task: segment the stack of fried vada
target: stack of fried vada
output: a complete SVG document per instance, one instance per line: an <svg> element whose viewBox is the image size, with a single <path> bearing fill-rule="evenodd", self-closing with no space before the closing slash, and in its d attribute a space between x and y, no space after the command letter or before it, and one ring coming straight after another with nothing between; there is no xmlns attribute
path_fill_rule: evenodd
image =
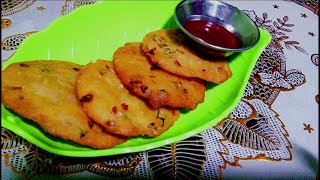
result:
<svg viewBox="0 0 320 180"><path fill-rule="evenodd" d="M97 149L107 149L124 142L131 137L140 136L156 137L168 130L178 119L180 115L180 108L186 108L192 110L196 109L197 105L204 101L206 88L205 83L209 82L219 84L230 78L232 73L225 58L214 59L203 56L191 47L186 36L179 29L168 29L154 31L146 34L141 42L128 42L114 52L113 61L103 60L95 60L83 66L70 62L59 60L37 60L14 63L10 65L2 71L1 99L4 106L21 116L38 124L48 133L59 138Z"/></svg>

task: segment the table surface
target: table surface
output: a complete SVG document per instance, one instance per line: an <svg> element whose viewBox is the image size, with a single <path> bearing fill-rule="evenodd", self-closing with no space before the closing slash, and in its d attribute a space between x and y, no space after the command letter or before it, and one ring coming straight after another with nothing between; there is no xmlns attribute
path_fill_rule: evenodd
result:
<svg viewBox="0 0 320 180"><path fill-rule="evenodd" d="M165 176L169 178L201 178L205 179L222 178L294 178L300 178L315 179L318 173L319 117L318 111L319 105L319 69L318 65L319 53L319 23L319 0L293 0L291 1L226 1L242 10L252 18L258 26L270 32L272 40L260 57L253 71L245 92L241 101L231 114L215 126L197 135L185 140L159 148L143 152L112 156L93 158L85 158L65 157L49 153L39 148L5 128L1 129L2 162L1 167L3 179L31 178L38 179L96 178L132 179L131 178L149 179L160 176ZM34 0L20 1L7 1L1 1L1 30L2 36L1 49L1 60L2 64L6 62L19 46L24 39L31 34L42 30L54 20L71 12L78 7L96 2L87 0L38 1ZM260 144L241 144L229 135L236 132L234 126L245 133L250 133L259 140ZM185 148L190 142L199 146ZM169 157L172 161L160 161L165 156Z"/></svg>

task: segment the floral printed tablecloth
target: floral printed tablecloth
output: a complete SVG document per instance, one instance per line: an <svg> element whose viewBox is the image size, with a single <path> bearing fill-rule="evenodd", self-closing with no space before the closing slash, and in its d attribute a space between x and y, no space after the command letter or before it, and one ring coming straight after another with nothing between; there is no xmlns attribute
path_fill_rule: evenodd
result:
<svg viewBox="0 0 320 180"><path fill-rule="evenodd" d="M176 143L159 148L143 152L95 158L79 158L59 156L45 151L34 145L5 128L1 128L1 144L2 150L1 179L57 179L93 179L113 179L150 179L158 177L174 179L256 178L297 178L316 179L318 174L319 118L318 110L319 106L319 46L318 42L319 38L319 0L263 1L241 1L226 1L247 13L256 23L260 27L270 32L272 36L272 41L260 57L253 71L242 99L238 105L228 116L215 126L197 135ZM6 62L19 46L22 41L31 34L42 30L54 20L71 12L78 7L97 2L86 0L63 0L59 1L21 0L14 1L4 0L1 4L1 60L2 64Z"/></svg>

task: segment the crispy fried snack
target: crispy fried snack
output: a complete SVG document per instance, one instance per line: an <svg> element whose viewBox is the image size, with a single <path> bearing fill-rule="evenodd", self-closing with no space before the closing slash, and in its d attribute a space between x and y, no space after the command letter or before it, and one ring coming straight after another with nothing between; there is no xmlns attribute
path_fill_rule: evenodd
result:
<svg viewBox="0 0 320 180"><path fill-rule="evenodd" d="M151 64L141 49L141 43L128 43L116 50L114 54L114 62L115 70L118 76L127 89L136 95L147 99L153 108L157 108L167 106L179 108L179 107L188 108L192 110L196 108L197 104L204 101L205 91L205 84L196 78L188 78L175 75L164 70L156 66Z"/></svg>
<svg viewBox="0 0 320 180"><path fill-rule="evenodd" d="M106 132L89 118L83 110L79 101L78 101L75 89L76 78L78 73L82 66L69 62L49 60L38 60L11 64L6 69L2 71L2 75L1 98L4 105L20 115L37 123L47 132L52 135L66 140L70 140L79 144L95 148L102 149L110 148L120 143L125 142L128 138L112 135Z"/></svg>
<svg viewBox="0 0 320 180"><path fill-rule="evenodd" d="M164 29L155 31L149 33L144 36L142 44L143 44L142 48L146 55L150 57L152 62L158 66L172 73L183 76L188 77L197 77L204 80L217 84L219 84L225 81L232 76L232 73L225 58L220 58L210 59L201 55L197 52L191 48L190 43L187 39L187 37L181 30L175 29Z"/></svg>
<svg viewBox="0 0 320 180"><path fill-rule="evenodd" d="M167 109L163 108L153 109L145 102L136 96L130 93L123 85L115 72L113 63L105 60L97 60L97 62L87 64L78 76L76 86L78 97L83 106L84 109L88 116L104 127L110 132L128 137L142 135L153 136L157 136L161 134L174 124L180 115L180 111L175 109Z"/></svg>

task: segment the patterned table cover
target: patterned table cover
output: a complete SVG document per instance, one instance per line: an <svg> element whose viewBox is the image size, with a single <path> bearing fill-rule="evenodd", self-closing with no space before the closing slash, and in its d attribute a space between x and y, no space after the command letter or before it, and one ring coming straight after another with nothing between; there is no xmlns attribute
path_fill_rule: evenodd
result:
<svg viewBox="0 0 320 180"><path fill-rule="evenodd" d="M197 135L176 143L159 148L143 152L95 158L82 158L66 157L48 153L15 134L9 130L2 127L1 132L2 161L1 168L1 175L2 179L104 179L150 179L160 177L173 179L212 179L247 178L295 178L318 179L319 116L318 112L319 104L319 66L319 23L319 0L265 1L245 1L226 1L242 10L252 18L258 26L270 32L272 36L272 41L260 57L253 71L242 99L238 105L228 116L215 126ZM97 2L93 1L77 0L44 1L36 0L18 0L12 1L6 0L1 2L1 59L2 65L13 54L23 40L31 34L42 30L55 19L68 14L78 7Z"/></svg>

